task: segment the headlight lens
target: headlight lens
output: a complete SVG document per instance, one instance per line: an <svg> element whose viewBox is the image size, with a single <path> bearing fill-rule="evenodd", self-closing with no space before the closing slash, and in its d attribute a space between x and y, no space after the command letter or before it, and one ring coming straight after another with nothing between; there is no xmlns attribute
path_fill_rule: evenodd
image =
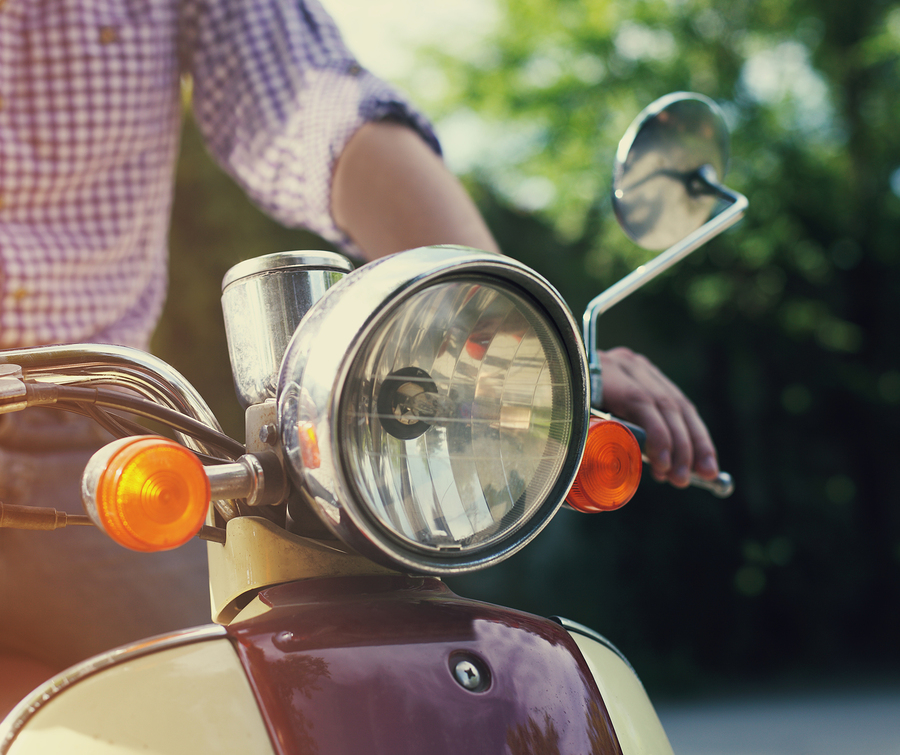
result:
<svg viewBox="0 0 900 755"><path fill-rule="evenodd" d="M287 348L279 379L278 420L287 466L303 499L335 535L362 554L385 565L407 571L447 575L479 568L511 555L534 537L557 511L574 478L583 451L588 420L587 367L578 327L557 293L534 272L512 259L460 247L426 247L386 258L355 271L334 286L310 309Z"/></svg>
<svg viewBox="0 0 900 755"><path fill-rule="evenodd" d="M348 387L339 411L342 440L352 481L378 523L410 546L425 549L474 549L504 538L536 510L556 482L568 452L573 422L573 391L566 353L559 337L530 301L517 293L479 280L455 280L430 287L402 302L360 352L349 372Z"/></svg>

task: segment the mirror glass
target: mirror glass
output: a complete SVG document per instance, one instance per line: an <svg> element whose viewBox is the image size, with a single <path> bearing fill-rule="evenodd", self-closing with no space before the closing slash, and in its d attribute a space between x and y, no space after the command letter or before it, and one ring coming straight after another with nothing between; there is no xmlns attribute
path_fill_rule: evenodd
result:
<svg viewBox="0 0 900 755"><path fill-rule="evenodd" d="M698 177L698 169L705 165L712 166L718 181L724 180L728 160L729 136L721 111L713 101L701 95L690 93L673 93L657 100L640 113L623 137L617 150L613 179L613 204L616 215L626 234L642 247L651 250L661 250L679 242L706 222L716 205L717 198Z"/></svg>

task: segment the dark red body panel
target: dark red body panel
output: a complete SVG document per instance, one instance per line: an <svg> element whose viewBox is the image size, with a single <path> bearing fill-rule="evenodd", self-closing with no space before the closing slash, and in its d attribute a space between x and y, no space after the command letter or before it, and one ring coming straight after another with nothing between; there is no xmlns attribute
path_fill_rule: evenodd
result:
<svg viewBox="0 0 900 755"><path fill-rule="evenodd" d="M228 628L257 696L277 752L281 754L356 755L443 755L453 753L621 753L604 703L577 647L562 626L535 616L459 598L436 579L395 577L313 579L267 589L260 596L273 610ZM460 659L470 660L482 671L483 683L477 691L468 691L454 679L453 668Z"/></svg>

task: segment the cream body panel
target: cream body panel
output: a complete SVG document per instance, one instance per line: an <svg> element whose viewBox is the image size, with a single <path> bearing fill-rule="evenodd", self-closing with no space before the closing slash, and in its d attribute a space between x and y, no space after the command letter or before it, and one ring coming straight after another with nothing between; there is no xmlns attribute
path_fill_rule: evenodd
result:
<svg viewBox="0 0 900 755"><path fill-rule="evenodd" d="M569 633L575 641L592 673L605 703L622 750L623 755L663 754L670 755L673 751L657 714L641 682L631 667L618 653L601 643L570 628Z"/></svg>
<svg viewBox="0 0 900 755"><path fill-rule="evenodd" d="M71 755L193 755L212 753L219 755L274 754L255 698L229 639L221 638L170 648L124 660L78 680L49 698L24 723L6 752L10 755L45 755L50 752Z"/></svg>
<svg viewBox="0 0 900 755"><path fill-rule="evenodd" d="M346 552L292 534L263 518L246 516L232 519L227 522L227 538L225 544L207 543L213 620L221 624L230 624L239 612L246 596L273 585L315 577L354 576L369 574L392 574L396 573L355 554Z"/></svg>

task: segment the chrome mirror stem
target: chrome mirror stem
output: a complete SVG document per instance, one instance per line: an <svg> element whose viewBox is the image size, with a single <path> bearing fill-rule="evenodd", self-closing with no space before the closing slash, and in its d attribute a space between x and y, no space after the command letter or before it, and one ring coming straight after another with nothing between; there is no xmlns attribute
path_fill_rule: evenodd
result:
<svg viewBox="0 0 900 755"><path fill-rule="evenodd" d="M602 399L601 367L596 342L597 318L614 305L687 256L701 246L737 222L743 215L749 204L745 196L719 184L715 171L710 165L703 165L687 182L691 193L714 195L728 202L729 206L686 237L641 266L594 298L588 305L583 316L583 335L588 357L592 407L599 409Z"/></svg>

